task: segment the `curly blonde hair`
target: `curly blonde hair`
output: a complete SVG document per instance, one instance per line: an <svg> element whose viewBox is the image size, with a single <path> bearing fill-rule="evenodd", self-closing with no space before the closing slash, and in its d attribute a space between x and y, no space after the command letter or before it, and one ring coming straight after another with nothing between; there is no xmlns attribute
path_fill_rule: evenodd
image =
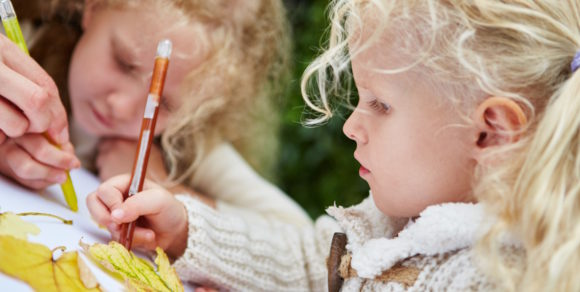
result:
<svg viewBox="0 0 580 292"><path fill-rule="evenodd" d="M162 13L167 13L179 20L201 24L205 30L197 41L209 52L204 61L185 77L181 90L183 104L172 113L169 123L161 138L161 143L169 173L169 183L191 183L192 177L204 156L208 154L214 146L224 141L231 142L250 164L266 178L273 179L273 167L276 161L278 146L279 113L282 102L283 86L289 76L290 45L288 25L282 0L257 0L253 1L231 0L145 0L90 0L90 4L107 9L141 9L146 5L150 5ZM51 14L83 9L83 1L51 0Z"/></svg>
<svg viewBox="0 0 580 292"><path fill-rule="evenodd" d="M445 90L452 102L466 117L488 96L504 96L512 99L525 109L529 121L517 142L489 152L488 156L508 158L491 166L477 166L473 194L498 219L478 244L478 252L483 268L501 290L548 291L580 291L580 283L577 270L580 263L580 72L572 72L570 66L576 52L580 50L580 5L577 0L522 0L500 1L422 0L334 0L331 4L331 27L328 48L307 69L303 77L302 90L305 101L319 116L308 123L319 123L331 118L338 105L350 102L340 96L348 76L350 59L386 33L396 34L395 47L398 53L414 56L413 62L397 68L385 68L381 74L393 74L408 70L428 72L430 84L437 84L435 90ZM499 243L508 234L514 234L522 242L525 252L524 267L505 261L505 248ZM372 35L363 40L356 34L366 28L363 18L373 18ZM316 91L310 96L310 89L314 83Z"/></svg>

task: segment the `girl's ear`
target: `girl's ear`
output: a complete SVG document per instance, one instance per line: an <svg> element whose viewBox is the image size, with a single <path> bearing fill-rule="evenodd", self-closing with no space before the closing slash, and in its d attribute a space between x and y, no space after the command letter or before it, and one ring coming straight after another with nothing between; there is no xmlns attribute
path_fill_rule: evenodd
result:
<svg viewBox="0 0 580 292"><path fill-rule="evenodd" d="M82 21L81 24L83 30L86 30L92 19L92 17L95 11L97 4L95 0L85 0L82 17Z"/></svg>
<svg viewBox="0 0 580 292"><path fill-rule="evenodd" d="M527 124L527 119L522 107L512 100L504 97L489 97L476 108L475 112L474 121L478 131L477 146L480 150L488 147L499 146L514 142L519 138L519 131Z"/></svg>

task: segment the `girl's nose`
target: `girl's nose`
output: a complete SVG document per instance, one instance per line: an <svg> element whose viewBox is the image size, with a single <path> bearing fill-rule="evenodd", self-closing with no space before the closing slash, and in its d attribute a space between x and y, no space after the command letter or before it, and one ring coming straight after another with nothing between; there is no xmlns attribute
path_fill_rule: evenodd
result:
<svg viewBox="0 0 580 292"><path fill-rule="evenodd" d="M107 97L107 103L111 111L111 115L115 120L122 121L132 120L137 116L139 112L142 114L145 103L145 98L138 98L134 96L117 92L109 94Z"/></svg>
<svg viewBox="0 0 580 292"><path fill-rule="evenodd" d="M364 144L368 142L368 137L364 128L361 114L359 110L355 109L346 121L343 126L343 132L349 139L353 140L359 144Z"/></svg>

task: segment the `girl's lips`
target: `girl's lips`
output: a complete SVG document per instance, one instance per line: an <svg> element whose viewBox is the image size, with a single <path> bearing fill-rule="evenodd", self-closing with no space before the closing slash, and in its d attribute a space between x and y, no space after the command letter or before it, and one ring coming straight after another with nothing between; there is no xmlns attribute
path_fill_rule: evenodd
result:
<svg viewBox="0 0 580 292"><path fill-rule="evenodd" d="M361 165L359 169L359 174L362 178L363 177L370 173L370 171L363 166Z"/></svg>
<svg viewBox="0 0 580 292"><path fill-rule="evenodd" d="M100 123L101 123L108 128L110 128L112 127L112 123L106 118L98 112L95 108L91 108L92 111L94 115Z"/></svg>

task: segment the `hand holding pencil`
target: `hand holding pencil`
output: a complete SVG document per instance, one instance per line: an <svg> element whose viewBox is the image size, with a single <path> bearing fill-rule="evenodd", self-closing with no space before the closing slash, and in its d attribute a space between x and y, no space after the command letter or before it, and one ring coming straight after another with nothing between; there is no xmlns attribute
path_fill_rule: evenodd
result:
<svg viewBox="0 0 580 292"><path fill-rule="evenodd" d="M0 87L0 154L3 158L0 162L0 172L31 188L42 188L57 182L63 182L62 187L67 203L72 210L76 211L77 207L76 197L67 169L79 167L80 163L73 153L68 134L68 124L64 107L60 100L56 86L48 74L35 62L28 55L28 51L13 8L10 0L0 0L0 16L8 38L0 35L0 79L5 81Z"/></svg>
<svg viewBox="0 0 580 292"><path fill-rule="evenodd" d="M33 59L28 56L28 52L10 2L6 0L0 0L0 13L5 29L10 39L0 33L0 80L3 80L0 90L0 129L2 133L0 137L0 142L4 140L5 136L12 137L17 137L29 132L38 133L47 132L55 142L61 145L69 143L68 126L65 109L60 100L57 88L52 79Z"/></svg>
<svg viewBox="0 0 580 292"><path fill-rule="evenodd" d="M130 197L140 192L143 188L151 145L153 140L159 107L169 63L169 59L172 49L172 42L166 39L159 42L157 50L151 83L147 100L140 133L137 152L131 176L131 183L126 197ZM135 227L135 222L122 225L121 230L120 243L124 245L127 249L131 249L133 235Z"/></svg>

